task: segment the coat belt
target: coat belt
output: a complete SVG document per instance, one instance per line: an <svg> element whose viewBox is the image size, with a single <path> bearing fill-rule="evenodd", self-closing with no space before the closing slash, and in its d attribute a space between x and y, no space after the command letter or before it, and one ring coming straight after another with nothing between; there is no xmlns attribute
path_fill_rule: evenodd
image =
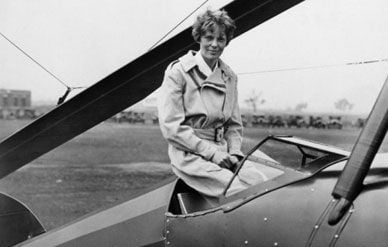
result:
<svg viewBox="0 0 388 247"><path fill-rule="evenodd" d="M219 142L224 139L224 128L225 127L221 126L216 128L202 129L194 129L194 131L195 135L202 139L218 142Z"/></svg>

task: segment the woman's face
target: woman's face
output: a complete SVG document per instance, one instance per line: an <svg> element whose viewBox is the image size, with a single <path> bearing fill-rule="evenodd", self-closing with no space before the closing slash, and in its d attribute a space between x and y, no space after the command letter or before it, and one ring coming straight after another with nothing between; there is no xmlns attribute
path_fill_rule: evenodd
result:
<svg viewBox="0 0 388 247"><path fill-rule="evenodd" d="M200 52L207 64L212 68L214 66L218 59L221 55L227 43L227 39L224 28L219 26L215 24L212 29L206 31L200 38Z"/></svg>

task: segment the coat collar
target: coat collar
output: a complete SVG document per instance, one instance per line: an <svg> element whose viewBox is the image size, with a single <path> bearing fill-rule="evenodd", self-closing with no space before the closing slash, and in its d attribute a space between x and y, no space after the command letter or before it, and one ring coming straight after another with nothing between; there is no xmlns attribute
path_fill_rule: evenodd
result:
<svg viewBox="0 0 388 247"><path fill-rule="evenodd" d="M190 50L187 54L183 56L179 59L185 72L187 72L196 66L198 66L198 63L196 58L195 57L195 56L197 52ZM233 73L229 67L220 59L218 61L218 66L226 77L232 77L232 73Z"/></svg>

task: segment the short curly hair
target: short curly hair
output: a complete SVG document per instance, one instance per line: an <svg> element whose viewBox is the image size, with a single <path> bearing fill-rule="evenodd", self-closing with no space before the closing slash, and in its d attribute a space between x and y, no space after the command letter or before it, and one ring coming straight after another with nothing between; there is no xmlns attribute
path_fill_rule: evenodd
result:
<svg viewBox="0 0 388 247"><path fill-rule="evenodd" d="M207 30L212 30L213 26L216 24L220 26L225 28L225 32L227 40L228 45L233 37L236 27L234 22L229 16L225 10L216 10L214 11L209 9L198 16L195 22L192 26L192 35L195 41L199 43L201 36L205 34Z"/></svg>

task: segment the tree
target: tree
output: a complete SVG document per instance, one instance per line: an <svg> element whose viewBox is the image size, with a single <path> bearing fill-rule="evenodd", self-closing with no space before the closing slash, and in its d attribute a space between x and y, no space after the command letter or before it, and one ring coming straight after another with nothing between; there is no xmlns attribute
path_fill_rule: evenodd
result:
<svg viewBox="0 0 388 247"><path fill-rule="evenodd" d="M309 105L305 102L301 103L300 103L296 105L294 110L298 112L300 112L307 108L308 106Z"/></svg>
<svg viewBox="0 0 388 247"><path fill-rule="evenodd" d="M334 104L335 108L339 110L344 112L347 111L351 111L353 109L354 105L355 104L350 103L346 98L344 98L337 100Z"/></svg>
<svg viewBox="0 0 388 247"><path fill-rule="evenodd" d="M265 99L262 99L261 94L262 96L262 92L256 93L254 89L249 96L246 100L245 98L245 103L250 107L252 107L254 113L255 111L256 113L258 106L259 106L265 103Z"/></svg>

